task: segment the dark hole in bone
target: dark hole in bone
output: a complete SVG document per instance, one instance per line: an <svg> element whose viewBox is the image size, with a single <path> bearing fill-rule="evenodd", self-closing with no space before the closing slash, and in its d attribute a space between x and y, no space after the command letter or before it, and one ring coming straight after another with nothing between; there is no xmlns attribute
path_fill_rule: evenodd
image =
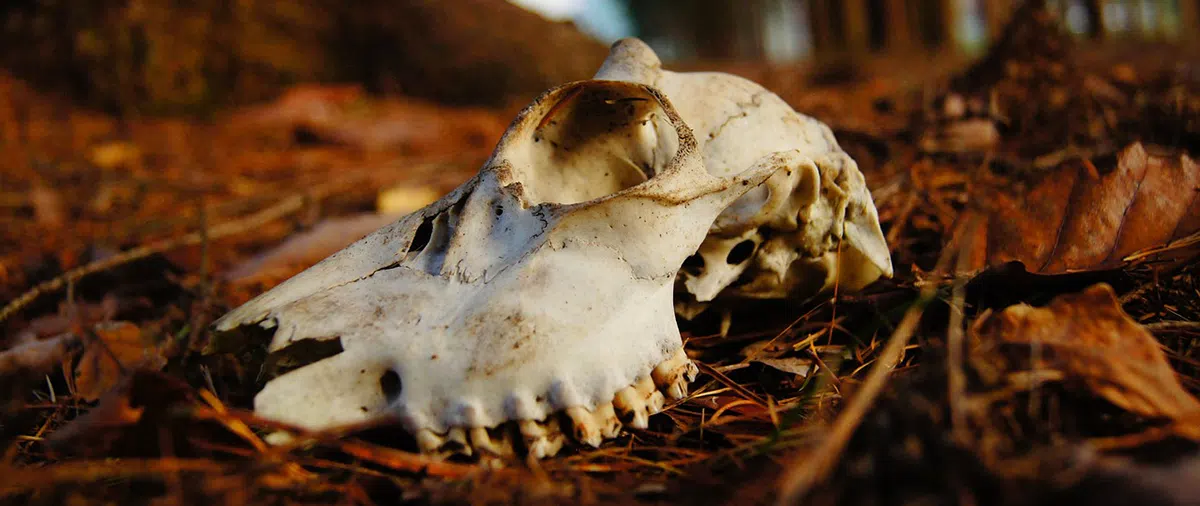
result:
<svg viewBox="0 0 1200 506"><path fill-rule="evenodd" d="M703 257L702 257L697 253L688 257L683 263L681 269L685 272L692 275L697 275L701 274L704 268L705 264Z"/></svg>
<svg viewBox="0 0 1200 506"><path fill-rule="evenodd" d="M383 393L388 404L393 403L400 396L402 389L402 383L399 374L393 370L387 370L380 378L380 386Z"/></svg>
<svg viewBox="0 0 1200 506"><path fill-rule="evenodd" d="M432 216L424 219L416 231L412 241L407 250L408 253L417 253L423 250L428 244L432 235L434 217Z"/></svg>
<svg viewBox="0 0 1200 506"><path fill-rule="evenodd" d="M754 241L748 239L739 243L732 248L728 254L726 260L729 265L737 265L749 259L756 249L756 245Z"/></svg>
<svg viewBox="0 0 1200 506"><path fill-rule="evenodd" d="M311 338L297 341L279 350L268 355L264 363L264 371L267 378L273 378L316 362L336 355L344 351L340 337L323 339Z"/></svg>

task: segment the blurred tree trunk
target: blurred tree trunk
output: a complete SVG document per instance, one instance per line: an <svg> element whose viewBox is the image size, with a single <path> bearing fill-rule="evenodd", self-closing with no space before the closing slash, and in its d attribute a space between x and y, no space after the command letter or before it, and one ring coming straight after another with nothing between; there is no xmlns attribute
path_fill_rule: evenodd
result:
<svg viewBox="0 0 1200 506"><path fill-rule="evenodd" d="M837 53L844 47L842 34L844 29L841 21L842 17L841 3L837 0L810 0L807 2L809 25L811 30L814 53L819 57Z"/></svg>
<svg viewBox="0 0 1200 506"><path fill-rule="evenodd" d="M1089 36L1094 39L1101 39L1105 36L1107 29L1102 8L1103 4L1103 0L1085 0L1084 5L1087 16Z"/></svg>
<svg viewBox="0 0 1200 506"><path fill-rule="evenodd" d="M682 59L721 60L735 59L756 60L762 59L766 56L765 29L769 0L629 0L629 6L642 37L664 50L664 57Z"/></svg>
<svg viewBox="0 0 1200 506"><path fill-rule="evenodd" d="M725 0L694 0L689 2L693 4L693 9L682 9L683 5L679 2L673 2L676 6L674 13L687 13L691 22L694 57L702 59L723 59L735 57L738 45L737 20L738 3Z"/></svg>
<svg viewBox="0 0 1200 506"><path fill-rule="evenodd" d="M497 105L518 96L527 98L551 86L590 75L606 55L605 47L565 23L553 23L502 0L461 0L442 2L416 0L341 2L334 0L98 0L83 2L24 0L0 3L0 65L42 87L64 91L90 105L130 112L206 112L219 105L269 99L290 83L310 81L360 82L372 89L396 89L409 94L457 103Z"/></svg>
<svg viewBox="0 0 1200 506"><path fill-rule="evenodd" d="M846 49L853 54L866 54L870 48L870 38L868 10L867 0L843 0L843 19Z"/></svg>
<svg viewBox="0 0 1200 506"><path fill-rule="evenodd" d="M985 21L987 28L987 36L990 40L994 40L998 39L1011 17L1012 12L1015 6L1015 2L997 1L983 1Z"/></svg>
<svg viewBox="0 0 1200 506"><path fill-rule="evenodd" d="M909 8L910 3L906 0L885 0L886 22L884 29L886 36L886 45L889 50L906 51L914 46L911 12Z"/></svg>
<svg viewBox="0 0 1200 506"><path fill-rule="evenodd" d="M1199 39L1197 32L1200 27L1200 0L1179 0L1179 18L1180 36L1186 40L1194 41Z"/></svg>
<svg viewBox="0 0 1200 506"><path fill-rule="evenodd" d="M959 11L958 0L938 0L936 10L937 20L938 26L937 35L932 45L934 47L958 47L960 41L959 26Z"/></svg>

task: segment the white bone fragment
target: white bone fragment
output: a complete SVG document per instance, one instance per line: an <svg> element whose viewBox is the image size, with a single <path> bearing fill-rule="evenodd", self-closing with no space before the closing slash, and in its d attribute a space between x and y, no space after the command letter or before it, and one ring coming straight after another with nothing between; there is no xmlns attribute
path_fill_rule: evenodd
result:
<svg viewBox="0 0 1200 506"><path fill-rule="evenodd" d="M653 86L665 94L694 132L708 172L723 177L740 172L771 155L787 167L736 201L718 217L711 232L681 273L682 289L701 304L722 297L759 298L809 297L839 284L842 290L858 290L880 277L893 275L890 256L869 191L854 161L840 148L831 130L816 119L797 113L775 94L746 79L716 72L680 73L664 70L659 59L647 45L636 39L624 39L614 44L609 57L594 78L634 82ZM681 316L692 317L705 306L681 299L678 306Z"/></svg>
<svg viewBox="0 0 1200 506"><path fill-rule="evenodd" d="M644 85L609 81L583 81L546 92L518 116L478 175L439 201L368 236L224 316L214 326L221 331L252 324L275 330L269 350L279 355L300 344L339 342L341 351L270 379L255 399L255 410L262 416L317 430L392 416L413 435L422 451L438 455L505 452L514 443L493 440L496 436L520 433L527 454L539 457L555 454L565 441L557 422L560 411L585 428L577 437L587 444L598 444L594 433L613 438L621 428L615 412L629 413L632 426L645 428L648 415L663 408L663 390L676 399L687 390L673 373L656 382L651 373L662 363L688 366L673 312L673 287L681 263L699 247L715 218L733 201L774 174L786 160L766 157L733 177L715 177L705 170L692 133L658 91Z"/></svg>

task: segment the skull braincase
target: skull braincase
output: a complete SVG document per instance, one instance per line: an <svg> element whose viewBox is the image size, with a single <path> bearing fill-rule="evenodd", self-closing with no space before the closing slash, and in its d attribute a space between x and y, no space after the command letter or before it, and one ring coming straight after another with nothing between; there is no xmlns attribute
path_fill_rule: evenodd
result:
<svg viewBox="0 0 1200 506"><path fill-rule="evenodd" d="M224 316L216 325L219 331L253 323L276 330L269 350L276 353L298 343L339 339L343 350L270 380L254 401L261 415L315 430L394 415L411 433L494 427L506 421L544 420L555 410L594 410L647 377L674 354L680 357L682 344L672 308L674 278L683 261L697 249L717 215L744 192L766 180L781 165L772 159L730 179L710 175L704 168L693 137L668 102L649 86L609 81L583 81L548 91L518 116L478 175L439 201L376 232ZM678 384L657 386L683 396Z"/></svg>
<svg viewBox="0 0 1200 506"><path fill-rule="evenodd" d="M819 121L796 112L776 95L749 80L719 72L681 73L666 71L652 49L636 38L618 41L596 78L642 83L655 87L668 97L696 136L707 170L718 177L740 172L765 156L784 156L787 167L735 202L718 217L711 232L679 276L685 290L700 302L710 301L719 295L752 298L808 297L839 283L843 289L855 290L892 273L890 257L870 194L855 162L840 148L831 130Z"/></svg>

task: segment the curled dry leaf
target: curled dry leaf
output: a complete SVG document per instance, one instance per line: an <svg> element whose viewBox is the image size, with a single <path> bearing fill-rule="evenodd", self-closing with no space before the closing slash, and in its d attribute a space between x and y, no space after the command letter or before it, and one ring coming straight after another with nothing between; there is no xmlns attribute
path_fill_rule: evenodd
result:
<svg viewBox="0 0 1200 506"><path fill-rule="evenodd" d="M1041 347L1041 361L1033 367L1061 371L1066 381L1079 382L1096 395L1127 411L1146 418L1171 420L1180 435L1200 440L1200 403L1184 389L1154 336L1123 311L1111 287L1105 284L1097 284L1079 293L1060 296L1044 307L1036 308L1023 304L1012 306L1000 313L982 318L972 330L980 343L1004 345L1037 345Z"/></svg>
<svg viewBox="0 0 1200 506"><path fill-rule="evenodd" d="M1195 160L1184 154L1154 154L1135 142L1106 163L1085 161L1064 163L1047 173L1025 182L999 177L984 177L976 182L971 206L959 217L951 240L972 245L970 268L972 272L1010 262L1020 262L1030 273L1057 274L1119 267L1132 253L1162 245L1200 231L1200 171Z"/></svg>
<svg viewBox="0 0 1200 506"><path fill-rule="evenodd" d="M84 351L74 370L75 394L86 401L95 401L119 382L127 372L140 368L157 370L163 367L166 362L162 346L147 341L138 327L130 322L113 322L99 324L93 327L94 338L86 341Z"/></svg>
<svg viewBox="0 0 1200 506"><path fill-rule="evenodd" d="M807 376L812 369L814 360L800 357L782 357L780 358L757 358L752 361L760 363L779 371L803 377Z"/></svg>
<svg viewBox="0 0 1200 506"><path fill-rule="evenodd" d="M183 380L174 376L144 369L132 371L101 396L95 406L88 408L47 436L45 442L49 451L58 458L79 457L95 459L194 455L197 449L194 444L217 440L229 441L227 432L218 425L201 417L195 390Z"/></svg>
<svg viewBox="0 0 1200 506"><path fill-rule="evenodd" d="M75 341L74 337L70 334L64 334L47 339L25 341L0 352L0 377L6 377L24 371L32 371L38 373L42 373L48 370L68 353Z"/></svg>

